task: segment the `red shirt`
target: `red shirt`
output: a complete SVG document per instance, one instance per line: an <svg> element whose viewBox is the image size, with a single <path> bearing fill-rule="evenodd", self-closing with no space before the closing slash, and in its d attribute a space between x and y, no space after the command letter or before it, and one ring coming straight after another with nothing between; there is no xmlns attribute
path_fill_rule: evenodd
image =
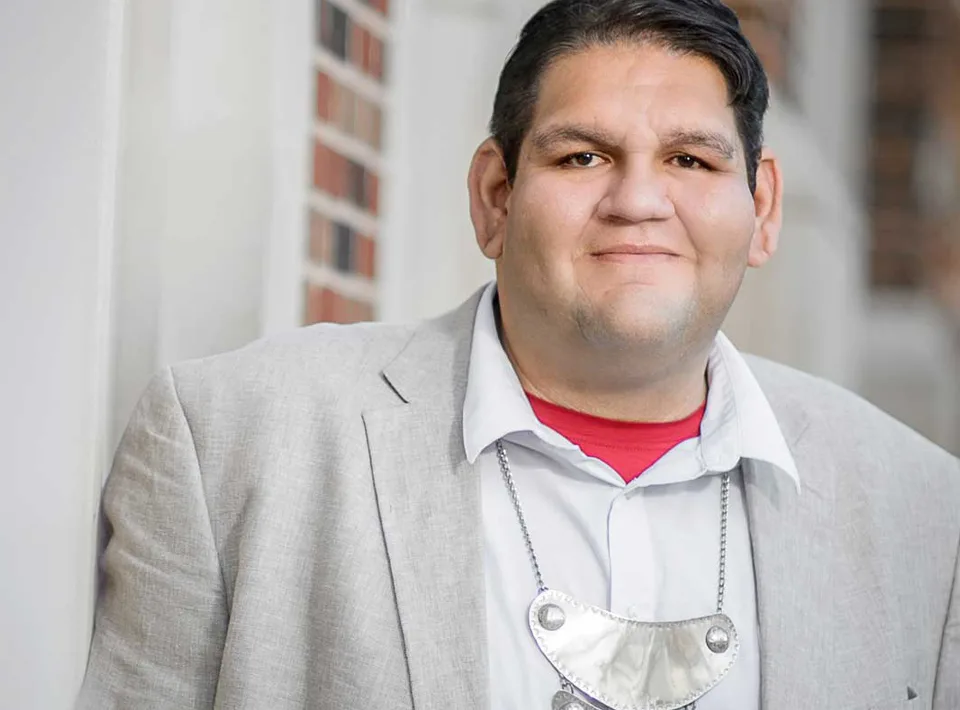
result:
<svg viewBox="0 0 960 710"><path fill-rule="evenodd" d="M536 416L545 425L556 431L573 443L578 445L585 454L603 461L620 474L626 484L635 479L681 442L699 436L700 428L706 407L705 403L691 415L679 421L662 423L629 422L600 418L558 406L526 393Z"/></svg>

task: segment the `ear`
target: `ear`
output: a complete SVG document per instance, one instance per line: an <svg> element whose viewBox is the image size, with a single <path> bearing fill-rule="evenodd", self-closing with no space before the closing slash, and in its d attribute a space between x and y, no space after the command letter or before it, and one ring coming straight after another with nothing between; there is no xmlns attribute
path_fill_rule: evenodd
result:
<svg viewBox="0 0 960 710"><path fill-rule="evenodd" d="M477 242L484 255L491 259L498 259L503 252L508 204L511 189L502 150L495 139L489 138L478 147L471 163L468 180L471 219L474 227Z"/></svg>
<svg viewBox="0 0 960 710"><path fill-rule="evenodd" d="M748 266L756 268L763 266L774 254L777 250L782 223L783 182L779 162L772 152L764 148L758 168L756 188L754 195L755 211L755 224L748 257Z"/></svg>

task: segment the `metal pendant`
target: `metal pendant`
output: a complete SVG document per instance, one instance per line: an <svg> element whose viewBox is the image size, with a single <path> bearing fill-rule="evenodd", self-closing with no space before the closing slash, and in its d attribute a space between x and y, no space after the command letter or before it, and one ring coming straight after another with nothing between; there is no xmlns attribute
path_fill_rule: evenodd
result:
<svg viewBox="0 0 960 710"><path fill-rule="evenodd" d="M552 710L603 710L589 701L579 698L566 690L561 690L554 695L551 707ZM696 701L682 710L696 710L697 706Z"/></svg>
<svg viewBox="0 0 960 710"><path fill-rule="evenodd" d="M679 710L694 703L723 679L734 664L739 652L739 639L732 621L724 614L668 623L644 622L615 615L603 609L580 603L568 595L548 589L538 595L530 607L528 622L539 649L561 675L580 691L613 710ZM564 700L571 710L590 710L596 708L564 690L554 696L553 710L558 709L558 698Z"/></svg>
<svg viewBox="0 0 960 710"><path fill-rule="evenodd" d="M570 693L564 690L560 690L554 695L552 703L552 710L602 710L589 702L581 699Z"/></svg>
<svg viewBox="0 0 960 710"><path fill-rule="evenodd" d="M723 613L730 481L730 472L724 473L721 480L719 566L716 615L671 623L642 622L617 616L603 609L580 603L568 595L550 590L545 587L502 439L496 445L501 472L516 513L537 586L538 595L530 607L529 625L540 650L560 675L562 689L553 696L552 710L606 710L569 692L575 689L614 710L696 710L697 701L725 677L739 654L739 640L732 620Z"/></svg>

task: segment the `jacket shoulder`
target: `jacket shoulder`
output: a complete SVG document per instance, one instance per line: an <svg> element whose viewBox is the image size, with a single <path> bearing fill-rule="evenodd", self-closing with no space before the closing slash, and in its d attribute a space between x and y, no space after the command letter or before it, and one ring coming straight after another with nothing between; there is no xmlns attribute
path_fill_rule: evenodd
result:
<svg viewBox="0 0 960 710"><path fill-rule="evenodd" d="M385 386L378 377L383 368L408 342L417 328L416 324L402 325L371 323L343 325L325 323L305 327L261 339L233 351L179 363L171 367L174 382L185 407L190 403L214 403L221 399L252 398L257 399L302 396L308 392L320 399L345 392L355 395Z"/></svg>
<svg viewBox="0 0 960 710"><path fill-rule="evenodd" d="M778 417L792 410L802 412L806 419L807 436L817 437L827 444L835 444L853 450L863 447L888 453L892 460L904 458L914 461L924 460L936 468L947 468L960 476L960 461L954 456L864 398L833 382L757 356L745 355L746 360Z"/></svg>

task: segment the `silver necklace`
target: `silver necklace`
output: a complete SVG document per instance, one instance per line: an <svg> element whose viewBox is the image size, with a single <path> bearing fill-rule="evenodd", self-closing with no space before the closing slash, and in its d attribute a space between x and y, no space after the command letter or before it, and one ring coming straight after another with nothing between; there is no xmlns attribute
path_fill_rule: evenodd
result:
<svg viewBox="0 0 960 710"><path fill-rule="evenodd" d="M561 689L553 697L552 710L601 710L589 699L595 699L616 710L696 710L696 701L726 676L738 654L739 639L732 621L723 613L730 472L722 474L718 587L716 613L708 617L676 622L642 622L617 616L605 610L581 603L572 597L545 586L502 439L496 445L500 470L516 514L535 578L537 595L530 607L529 624L538 646L559 674Z"/></svg>

